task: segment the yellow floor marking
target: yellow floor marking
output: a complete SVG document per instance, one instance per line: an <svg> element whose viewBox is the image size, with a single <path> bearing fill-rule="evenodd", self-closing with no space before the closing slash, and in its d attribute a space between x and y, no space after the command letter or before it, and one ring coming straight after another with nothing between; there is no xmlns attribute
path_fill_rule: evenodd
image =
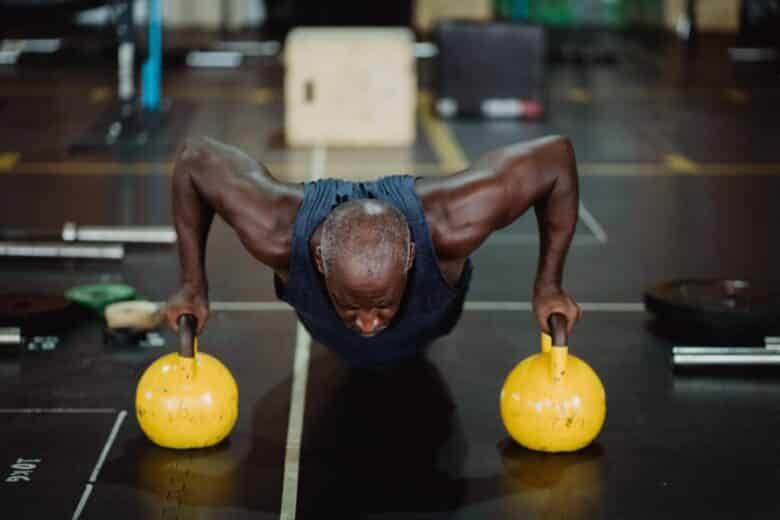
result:
<svg viewBox="0 0 780 520"><path fill-rule="evenodd" d="M58 162L23 162L11 165L5 170L1 161L0 164L0 171L6 171L17 174L62 175L145 175L172 174L174 162L132 162L120 163L108 161L77 161L65 160ZM307 166L282 163L267 163L266 165L272 173L282 176L288 176L297 177L297 173L306 171ZM340 165L344 168L351 168L355 165ZM0 154L0 162L4 155ZM338 170L339 165L334 169Z"/></svg>
<svg viewBox="0 0 780 520"><path fill-rule="evenodd" d="M749 99L749 94L746 90L734 88L725 89L725 94L728 99L733 102L737 104L745 104Z"/></svg>
<svg viewBox="0 0 780 520"><path fill-rule="evenodd" d="M273 99L276 93L274 89L268 88L256 88L251 95L250 100L251 104L261 105L266 103Z"/></svg>
<svg viewBox="0 0 780 520"><path fill-rule="evenodd" d="M91 90L89 97L91 103L102 103L108 100L112 95L112 89L104 86L105 87L96 87Z"/></svg>
<svg viewBox="0 0 780 520"><path fill-rule="evenodd" d="M21 154L14 152L8 152L6 153L0 153L0 171L9 171L14 169L18 162L21 156Z"/></svg>
<svg viewBox="0 0 780 520"><path fill-rule="evenodd" d="M673 168L667 163L646 162L642 163L622 162L597 163L579 163L578 168L579 176L669 176L692 175L723 176L773 176L780 175L780 163L692 163L696 167L687 169Z"/></svg>
<svg viewBox="0 0 780 520"><path fill-rule="evenodd" d="M673 171L690 174L698 173L700 169L699 165L695 162L680 154L666 154L664 158L664 162L667 168Z"/></svg>
<svg viewBox="0 0 780 520"><path fill-rule="evenodd" d="M709 163L705 164L700 164L700 173L706 175L718 175L722 176L737 175L742 175L769 176L780 175L780 164L776 163Z"/></svg>
<svg viewBox="0 0 780 520"><path fill-rule="evenodd" d="M663 162L582 162L578 164L579 176L669 176L692 175L723 176L780 176L780 163L695 163L678 155ZM69 160L44 162L21 161L21 153L0 153L0 171L16 174L69 175L168 175L172 173L173 162L136 162L120 163L108 161L73 161ZM410 163L400 168L380 162L356 165L350 162L328 162L328 173L334 177L359 175L420 174L443 174L446 170L438 163ZM272 173L290 181L306 181L307 165L288 162L271 162L266 164Z"/></svg>
<svg viewBox="0 0 780 520"><path fill-rule="evenodd" d="M420 92L418 98L418 113L423 128L432 147L438 158L443 171L450 173L465 169L469 163L448 125L433 114L433 98L429 92Z"/></svg>
<svg viewBox="0 0 780 520"><path fill-rule="evenodd" d="M591 101L592 97L588 90L579 87L569 88L566 95L566 99L572 102L577 103L588 103Z"/></svg>
<svg viewBox="0 0 780 520"><path fill-rule="evenodd" d="M134 174L144 175L166 173L170 173L173 164L169 162L135 162L121 163L102 161L63 161L59 162L21 162L13 169L13 173L35 174L82 175L111 175Z"/></svg>
<svg viewBox="0 0 780 520"><path fill-rule="evenodd" d="M278 93L278 89L263 87L258 88L221 86L207 87L163 87L162 98L197 100L217 100L243 102L255 105L263 105L274 99ZM86 96L91 103L102 103L110 99L115 92L110 86L102 85L91 87L56 85L2 85L0 89L0 95L8 97L50 97L73 96Z"/></svg>
<svg viewBox="0 0 780 520"><path fill-rule="evenodd" d="M84 86L62 85L57 83L45 84L21 84L7 84L0 86L0 95L8 97L59 97L69 95L84 95L89 92L89 88Z"/></svg>
<svg viewBox="0 0 780 520"><path fill-rule="evenodd" d="M643 163L615 162L593 162L589 163L579 163L577 167L580 176L655 176L664 175L668 170L665 169L663 164L650 162Z"/></svg>
<svg viewBox="0 0 780 520"><path fill-rule="evenodd" d="M243 102L259 105L267 103L275 97L277 93L277 89L267 88L246 88L222 86L206 87L174 87L163 89L163 97L168 97L176 99L203 100L223 100Z"/></svg>

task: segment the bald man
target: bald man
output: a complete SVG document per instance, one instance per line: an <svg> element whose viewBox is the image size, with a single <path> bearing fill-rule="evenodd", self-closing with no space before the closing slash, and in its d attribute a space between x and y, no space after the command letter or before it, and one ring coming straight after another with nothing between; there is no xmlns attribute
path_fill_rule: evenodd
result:
<svg viewBox="0 0 780 520"><path fill-rule="evenodd" d="M508 226L533 206L537 217L541 246L532 301L538 325L545 331L552 312L566 315L569 332L580 316L580 309L561 287L564 262L577 222L579 201L575 157L569 140L554 136L495 150L464 171L444 177L389 176L373 182L360 183L329 179L301 184L278 181L265 167L235 148L204 137L185 141L177 155L173 178L173 208L181 266L181 288L170 298L165 315L175 331L180 314L195 314L200 334L208 317L208 286L205 268L206 241L215 212L233 228L250 255L273 270L276 295L291 305L312 337L353 365L390 364L420 354L435 339L449 333L459 320L472 272L471 254L495 231ZM504 276L522 276L513 271Z"/></svg>

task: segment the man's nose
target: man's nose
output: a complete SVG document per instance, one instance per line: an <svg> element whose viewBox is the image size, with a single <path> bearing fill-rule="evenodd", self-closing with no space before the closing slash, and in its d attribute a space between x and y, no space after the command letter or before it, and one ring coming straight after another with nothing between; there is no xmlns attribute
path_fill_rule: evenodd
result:
<svg viewBox="0 0 780 520"><path fill-rule="evenodd" d="M362 311L358 313L356 319L356 324L362 333L367 334L374 332L378 328L379 324L379 320L378 316L376 312L368 312Z"/></svg>

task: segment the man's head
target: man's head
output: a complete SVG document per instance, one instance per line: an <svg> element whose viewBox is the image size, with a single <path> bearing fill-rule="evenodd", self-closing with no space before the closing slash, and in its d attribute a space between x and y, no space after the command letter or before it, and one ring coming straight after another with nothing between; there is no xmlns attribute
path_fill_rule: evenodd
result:
<svg viewBox="0 0 780 520"><path fill-rule="evenodd" d="M315 254L316 267L323 275L330 298L338 314L345 323L366 337L371 337L387 327L399 309L406 285L407 275L413 264L415 255L414 244L411 240L409 227L403 214L391 204L374 199L360 199L341 204L335 208L323 223L319 247Z"/></svg>

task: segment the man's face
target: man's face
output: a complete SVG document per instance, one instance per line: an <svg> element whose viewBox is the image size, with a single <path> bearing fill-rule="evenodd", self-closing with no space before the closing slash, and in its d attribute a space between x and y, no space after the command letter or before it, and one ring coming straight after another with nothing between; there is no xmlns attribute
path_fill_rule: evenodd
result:
<svg viewBox="0 0 780 520"><path fill-rule="evenodd" d="M381 264L367 266L356 257L336 259L325 280L325 284L331 300L337 313L347 326L358 332L364 337L373 337L386 328L399 310L406 286L408 266L399 265L399 262L390 260Z"/></svg>

